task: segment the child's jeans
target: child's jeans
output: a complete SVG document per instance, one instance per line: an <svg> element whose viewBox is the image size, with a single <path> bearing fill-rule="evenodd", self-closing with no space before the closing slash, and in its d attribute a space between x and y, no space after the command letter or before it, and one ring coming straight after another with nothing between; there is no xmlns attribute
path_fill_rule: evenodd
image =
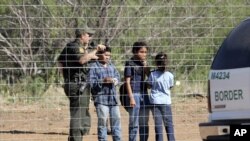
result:
<svg viewBox="0 0 250 141"><path fill-rule="evenodd" d="M133 94L136 104L136 106L132 108L129 108L128 113L129 111L129 141L136 141L138 129L139 129L140 137L140 141L147 141L148 139L149 129L148 120L149 122L149 117L150 105L148 99L148 95L143 95L139 93L135 93Z"/></svg>
<svg viewBox="0 0 250 141"><path fill-rule="evenodd" d="M121 141L121 119L120 115L119 106L108 106L100 104L96 104L96 110L98 118L98 140L101 141L107 141L107 128L106 124L109 114L110 116L111 129L113 141Z"/></svg>
<svg viewBox="0 0 250 141"><path fill-rule="evenodd" d="M152 111L154 119L155 125L156 141L163 141L163 138L162 133L163 135L162 128L162 121L163 121L166 131L166 136L167 134L168 141L175 141L174 132L173 124L172 115L171 105L166 105L166 104L164 105L152 105Z"/></svg>

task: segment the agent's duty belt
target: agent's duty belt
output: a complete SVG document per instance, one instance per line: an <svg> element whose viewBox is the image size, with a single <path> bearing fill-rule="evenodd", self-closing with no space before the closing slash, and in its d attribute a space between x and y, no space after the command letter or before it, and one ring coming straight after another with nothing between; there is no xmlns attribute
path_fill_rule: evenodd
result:
<svg viewBox="0 0 250 141"><path fill-rule="evenodd" d="M66 82L85 82L86 80L87 79L81 78L74 78L70 79L66 78L65 81Z"/></svg>

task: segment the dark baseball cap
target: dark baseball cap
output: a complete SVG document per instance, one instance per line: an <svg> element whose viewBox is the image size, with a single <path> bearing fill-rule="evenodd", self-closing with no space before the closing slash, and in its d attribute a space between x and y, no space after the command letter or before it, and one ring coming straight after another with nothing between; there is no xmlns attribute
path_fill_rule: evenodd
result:
<svg viewBox="0 0 250 141"><path fill-rule="evenodd" d="M85 33L87 33L93 35L95 32L96 31L87 27L83 28L77 28L75 31L75 35L81 35Z"/></svg>

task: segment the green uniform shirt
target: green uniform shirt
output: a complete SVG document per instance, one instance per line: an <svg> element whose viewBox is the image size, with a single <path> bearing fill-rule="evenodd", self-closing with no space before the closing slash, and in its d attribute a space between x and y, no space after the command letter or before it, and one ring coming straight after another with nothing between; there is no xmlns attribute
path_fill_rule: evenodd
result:
<svg viewBox="0 0 250 141"><path fill-rule="evenodd" d="M88 63L87 63L83 65L79 63L80 57L87 51L82 47L79 39L76 39L75 41L68 43L61 53L58 59L59 62L63 64L63 76L65 81L85 81L87 77L87 75L89 71Z"/></svg>

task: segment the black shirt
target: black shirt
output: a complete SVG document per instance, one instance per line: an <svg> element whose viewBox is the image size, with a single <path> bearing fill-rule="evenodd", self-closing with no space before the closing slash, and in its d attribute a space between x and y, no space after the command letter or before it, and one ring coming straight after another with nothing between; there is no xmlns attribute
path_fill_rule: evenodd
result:
<svg viewBox="0 0 250 141"><path fill-rule="evenodd" d="M83 65L79 63L80 57L86 53L86 50L82 47L79 39L76 39L75 41L68 43L61 53L58 59L59 62L62 63L63 67L63 76L65 81L76 81L76 80L80 81L85 81L88 73L89 72L88 63L87 63Z"/></svg>
<svg viewBox="0 0 250 141"><path fill-rule="evenodd" d="M131 77L131 81L130 82L133 93L140 93L145 94L147 93L147 89L145 84L144 81L144 72L145 74L143 67L143 63L141 61L137 60L133 57L131 59L125 62L124 76L127 77Z"/></svg>

